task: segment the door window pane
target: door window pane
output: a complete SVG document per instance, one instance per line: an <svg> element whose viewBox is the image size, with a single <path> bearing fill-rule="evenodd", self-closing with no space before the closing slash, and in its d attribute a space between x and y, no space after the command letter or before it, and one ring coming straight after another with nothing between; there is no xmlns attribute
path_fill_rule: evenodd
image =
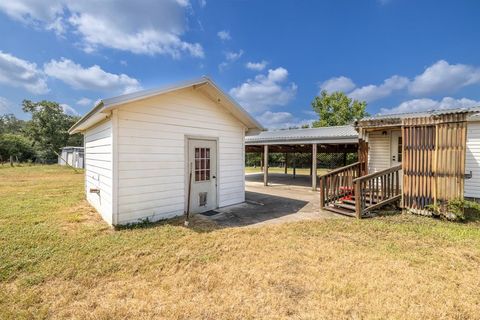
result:
<svg viewBox="0 0 480 320"><path fill-rule="evenodd" d="M196 182L203 181L209 181L210 179L210 148L195 148L195 180Z"/></svg>

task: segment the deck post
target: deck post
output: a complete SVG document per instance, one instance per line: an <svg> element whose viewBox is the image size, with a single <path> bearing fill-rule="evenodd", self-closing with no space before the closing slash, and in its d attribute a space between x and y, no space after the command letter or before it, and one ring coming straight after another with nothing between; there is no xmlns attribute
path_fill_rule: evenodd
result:
<svg viewBox="0 0 480 320"><path fill-rule="evenodd" d="M326 182L324 177L322 176L320 179L320 207L322 210L325 206L325 190Z"/></svg>
<svg viewBox="0 0 480 320"><path fill-rule="evenodd" d="M264 145L264 169L263 173L264 177L264 186L268 186L268 166L269 168L268 159L268 145Z"/></svg>
<svg viewBox="0 0 480 320"><path fill-rule="evenodd" d="M356 218L360 219L362 215L362 204L361 187L359 182L354 182L354 186L355 202L355 212Z"/></svg>
<svg viewBox="0 0 480 320"><path fill-rule="evenodd" d="M312 157L311 161L312 161L311 165L311 169L312 175L311 173L312 181L312 190L315 191L316 191L317 187L317 144L312 144Z"/></svg>
<svg viewBox="0 0 480 320"><path fill-rule="evenodd" d="M288 153L285 153L285 164L284 173L287 174L288 166Z"/></svg>

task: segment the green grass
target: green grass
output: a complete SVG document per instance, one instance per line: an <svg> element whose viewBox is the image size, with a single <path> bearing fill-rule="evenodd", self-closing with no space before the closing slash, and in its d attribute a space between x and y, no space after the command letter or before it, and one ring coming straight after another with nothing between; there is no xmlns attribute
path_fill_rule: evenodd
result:
<svg viewBox="0 0 480 320"><path fill-rule="evenodd" d="M74 318L79 319L157 318L172 319L313 319L325 318L393 319L478 319L480 312L480 224L476 222L461 224L408 215L399 215L365 220L343 219L305 222L249 228L220 229L194 219L191 228L184 228L179 220L136 228L113 231L83 199L83 175L74 173L71 169L55 166L0 168L0 319Z"/></svg>
<svg viewBox="0 0 480 320"><path fill-rule="evenodd" d="M310 169L308 168L296 168L296 174L299 175L310 175ZM259 167L246 167L245 170L246 173L261 173L262 169ZM269 173L285 173L284 168L280 167L269 167ZM320 176L329 172L331 170L325 169L317 169L317 175ZM288 168L287 173L289 174L293 174L293 168Z"/></svg>

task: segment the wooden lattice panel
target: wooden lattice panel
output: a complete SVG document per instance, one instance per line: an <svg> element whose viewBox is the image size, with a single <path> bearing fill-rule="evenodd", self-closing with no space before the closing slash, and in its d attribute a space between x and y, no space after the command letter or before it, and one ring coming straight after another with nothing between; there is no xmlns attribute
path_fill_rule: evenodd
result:
<svg viewBox="0 0 480 320"><path fill-rule="evenodd" d="M466 114L454 114L431 117L404 119L402 128L404 141L403 150L404 158L402 166L403 172L403 208L423 211L425 206L434 203L440 204L451 199L463 197L464 189L465 156L466 146Z"/></svg>

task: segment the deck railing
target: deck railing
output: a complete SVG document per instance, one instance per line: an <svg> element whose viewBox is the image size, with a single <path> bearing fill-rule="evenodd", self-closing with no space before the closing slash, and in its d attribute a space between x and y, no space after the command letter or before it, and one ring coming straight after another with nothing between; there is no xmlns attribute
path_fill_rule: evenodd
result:
<svg viewBox="0 0 480 320"><path fill-rule="evenodd" d="M332 171L320 177L320 208L331 205L338 200L343 198L352 196L354 192L354 186L353 181L360 176L360 161L352 164Z"/></svg>
<svg viewBox="0 0 480 320"><path fill-rule="evenodd" d="M397 201L401 198L401 193L400 172L402 168L402 165L398 165L385 170L384 170L353 179L355 199L355 211L357 218L361 218L370 211L390 203Z"/></svg>

